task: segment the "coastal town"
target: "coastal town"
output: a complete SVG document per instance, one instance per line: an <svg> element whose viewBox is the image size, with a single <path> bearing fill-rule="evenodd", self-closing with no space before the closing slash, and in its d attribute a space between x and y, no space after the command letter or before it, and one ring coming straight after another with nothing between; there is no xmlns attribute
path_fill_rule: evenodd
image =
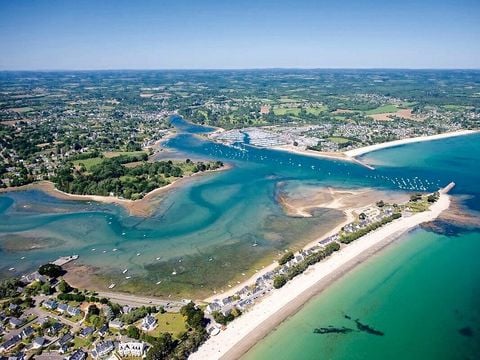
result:
<svg viewBox="0 0 480 360"><path fill-rule="evenodd" d="M196 337L198 332L205 334L183 351L193 352L209 337L215 337L228 328L230 322L248 312L267 297L306 271L311 266L328 258L335 252L340 251L350 243L391 223L425 212L453 187L453 182L439 192L428 194L414 193L405 204L387 204L380 199L376 204L357 210L354 221L346 224L337 232L326 237L296 253L287 250L278 261L278 266L257 276L253 282L244 284L240 289L218 297L206 304L195 305L189 300L167 302L164 306L154 306L150 302L140 307L117 303L92 291L75 289L62 278L64 271L61 266L78 259L76 255L61 258L40 267L37 271L3 283L1 287L0 334L1 338L0 353L10 359L106 359L141 358L151 356L169 341L172 350L188 341L189 336ZM197 323L193 324L192 317L196 316Z"/></svg>
<svg viewBox="0 0 480 360"><path fill-rule="evenodd" d="M127 77L120 74L110 74L104 77L97 74L75 73L52 78L38 72L30 80L33 85L25 89L22 76L8 73L0 74L0 187L15 187L36 181L53 179L66 164L88 163L101 156L109 157L113 153L129 153L142 150L151 155L159 149L154 144L174 133L170 120L172 115L179 115L194 123L218 127L219 131L210 135L210 139L231 145L238 142L263 147L291 146L295 149L334 153L394 140L479 128L480 116L475 84L466 74L459 74L457 78L443 78L441 74L415 73L413 80L403 73L398 73L399 80L387 73L365 72L365 77L352 79L347 72L334 72L328 76L321 72L300 73L293 79L283 71L259 73L244 71L242 81L238 81L235 74L221 72L205 75L194 73L132 73ZM430 94L428 90L432 81L442 85L447 83L454 87L463 81L470 85L459 89L455 97L445 94ZM383 81L392 83L408 81L404 87L389 87L387 96ZM229 92L225 92L219 78L229 84ZM305 82L311 84L309 92L302 86ZM370 93L356 90L369 87ZM352 87L342 87L343 81Z"/></svg>
<svg viewBox="0 0 480 360"><path fill-rule="evenodd" d="M429 210L430 205L436 202L439 197L439 192L429 194L415 194L411 196L410 201L404 204L387 204L380 200L375 205L357 210L355 215L356 219L352 222L346 224L337 232L319 240L316 244L310 245L296 253L286 250L284 255L278 261L278 266L259 275L254 281L233 292L229 291L228 296L215 298L210 302L205 311L222 324L226 324L233 320L273 290L283 287L288 281L301 274L311 265L326 258L351 242L391 222L401 218L410 218L413 214ZM453 182L442 192L447 192L454 186Z"/></svg>
<svg viewBox="0 0 480 360"><path fill-rule="evenodd" d="M184 357L194 350L207 335L205 328L207 322L201 310L189 300L167 302L162 306L153 305L151 300L141 306L132 306L128 300L120 304L91 291L72 288L61 276L65 273L59 263L63 265L78 258L78 256L69 256L44 265L34 272L2 283L0 287L1 300L0 305L0 359L18 360L29 359L61 360L110 359L156 359L159 352L175 354L180 357Z"/></svg>

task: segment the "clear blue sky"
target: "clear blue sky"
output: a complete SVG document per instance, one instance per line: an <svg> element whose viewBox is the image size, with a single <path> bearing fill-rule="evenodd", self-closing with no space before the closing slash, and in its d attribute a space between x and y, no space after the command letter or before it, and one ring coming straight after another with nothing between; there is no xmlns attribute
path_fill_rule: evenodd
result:
<svg viewBox="0 0 480 360"><path fill-rule="evenodd" d="M180 68L269 68L274 67L339 68L480 68L480 0L286 0L157 0L71 0L0 0L0 70L11 69L151 69Z"/></svg>

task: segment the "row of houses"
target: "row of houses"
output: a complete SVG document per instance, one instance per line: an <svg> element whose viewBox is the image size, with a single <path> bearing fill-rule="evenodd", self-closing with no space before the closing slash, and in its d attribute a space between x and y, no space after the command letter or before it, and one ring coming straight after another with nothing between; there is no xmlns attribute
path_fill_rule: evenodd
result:
<svg viewBox="0 0 480 360"><path fill-rule="evenodd" d="M81 314L81 310L77 307L74 307L64 303L57 303L54 299L50 299L43 302L43 306L47 309L50 310L54 310L61 314L66 314L72 316L77 316Z"/></svg>

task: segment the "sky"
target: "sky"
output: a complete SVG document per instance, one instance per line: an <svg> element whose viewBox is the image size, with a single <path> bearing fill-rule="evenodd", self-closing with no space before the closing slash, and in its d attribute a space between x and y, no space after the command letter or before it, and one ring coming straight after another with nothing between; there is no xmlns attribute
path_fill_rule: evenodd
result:
<svg viewBox="0 0 480 360"><path fill-rule="evenodd" d="M480 68L480 0L276 0L59 0L0 0L0 70L79 70L102 69L210 69L263 68Z"/></svg>

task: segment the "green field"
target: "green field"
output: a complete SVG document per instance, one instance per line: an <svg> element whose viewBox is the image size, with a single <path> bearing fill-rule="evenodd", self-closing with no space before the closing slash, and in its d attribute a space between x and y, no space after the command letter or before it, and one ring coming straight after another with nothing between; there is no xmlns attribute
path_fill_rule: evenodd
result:
<svg viewBox="0 0 480 360"><path fill-rule="evenodd" d="M349 142L350 140L346 138L340 137L329 137L328 140L335 143L339 144L343 144Z"/></svg>
<svg viewBox="0 0 480 360"><path fill-rule="evenodd" d="M104 152L103 155L107 158L111 158L123 155L127 156L136 155L140 155L147 152L143 151L135 151L127 152L117 151L113 151L111 152Z"/></svg>
<svg viewBox="0 0 480 360"><path fill-rule="evenodd" d="M399 109L395 106L390 104L388 105L384 105L371 110L365 111L365 114L368 115L372 115L384 113L393 113L397 111Z"/></svg>
<svg viewBox="0 0 480 360"><path fill-rule="evenodd" d="M448 105L443 105L443 109L444 108L448 110L459 111L464 110L472 107L470 106L457 105L451 104L446 104Z"/></svg>
<svg viewBox="0 0 480 360"><path fill-rule="evenodd" d="M99 157L95 157L93 158L78 160L73 161L73 164L76 166L80 166L80 164L86 165L85 166L88 172L94 166L99 164L105 159L100 157Z"/></svg>
<svg viewBox="0 0 480 360"><path fill-rule="evenodd" d="M120 152L103 152L104 158L100 157L88 158L89 159L74 160L73 163L76 166L80 166L80 164L84 164L88 172L94 166L99 164L106 158L111 158L123 155L128 156L135 155L139 155L145 153L144 151L122 152L118 151Z"/></svg>
<svg viewBox="0 0 480 360"><path fill-rule="evenodd" d="M278 116L286 115L290 115L297 116L299 115L301 109L299 108L277 108L273 109L274 114Z"/></svg>
<svg viewBox="0 0 480 360"><path fill-rule="evenodd" d="M279 116L286 115L290 115L297 116L300 114L301 108L274 108L273 111L275 115ZM326 107L309 107L305 108L305 110L308 114L318 115L322 112L326 110Z"/></svg>
<svg viewBox="0 0 480 360"><path fill-rule="evenodd" d="M158 314L155 316L158 321L157 327L147 334L154 336L158 336L162 333L171 333L174 337L180 333L186 330L186 325L183 316L179 313L173 313L167 312L162 314Z"/></svg>

